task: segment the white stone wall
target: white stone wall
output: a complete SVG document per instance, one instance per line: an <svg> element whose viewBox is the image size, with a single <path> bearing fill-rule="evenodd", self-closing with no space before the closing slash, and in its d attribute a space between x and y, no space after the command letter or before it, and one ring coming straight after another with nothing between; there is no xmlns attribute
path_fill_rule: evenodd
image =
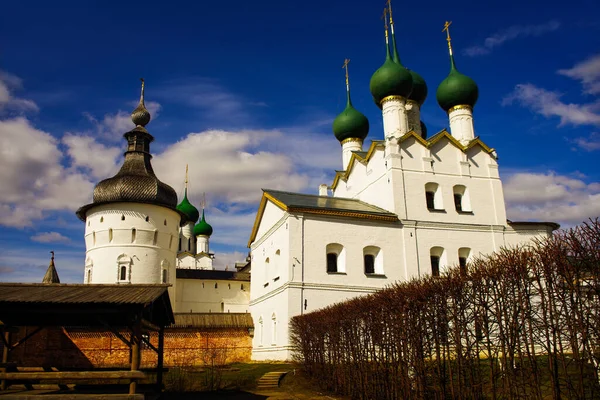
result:
<svg viewBox="0 0 600 400"><path fill-rule="evenodd" d="M192 254L196 254L196 240L193 233L194 223L189 221L183 225L180 229L180 239L179 252L187 252Z"/></svg>
<svg viewBox="0 0 600 400"><path fill-rule="evenodd" d="M382 111L384 135L386 140L392 137L400 137L409 131L408 117L406 111L406 99L398 96L394 96L384 101L382 105Z"/></svg>
<svg viewBox="0 0 600 400"><path fill-rule="evenodd" d="M472 107L467 106L457 106L450 110L449 115L450 128L452 136L464 144L466 144L475 138Z"/></svg>
<svg viewBox="0 0 600 400"><path fill-rule="evenodd" d="M362 144L363 144L362 140L356 139L350 139L342 144L342 170L346 170L351 157L353 151L362 151Z"/></svg>
<svg viewBox="0 0 600 400"><path fill-rule="evenodd" d="M420 136L422 135L422 131L420 121L420 109L419 105L416 101L412 100L408 100L406 103L406 110L408 122L408 130L416 133Z"/></svg>
<svg viewBox="0 0 600 400"><path fill-rule="evenodd" d="M177 288L175 304L175 312L226 313L240 313L249 312L250 290L250 283L245 281L229 280L189 279L180 279L177 279Z"/></svg>
<svg viewBox="0 0 600 400"><path fill-rule="evenodd" d="M93 207L87 212L85 225L86 263L84 282L97 284L162 283L164 278L173 285L169 290L172 297L175 292L175 282L176 254L178 245L180 214L167 208L155 205L135 203L114 203ZM121 267L126 267L124 279L121 279Z"/></svg>

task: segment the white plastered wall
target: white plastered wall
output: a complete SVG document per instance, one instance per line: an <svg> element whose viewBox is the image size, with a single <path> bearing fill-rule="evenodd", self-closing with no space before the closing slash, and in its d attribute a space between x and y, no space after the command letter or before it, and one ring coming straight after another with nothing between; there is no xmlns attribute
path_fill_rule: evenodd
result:
<svg viewBox="0 0 600 400"><path fill-rule="evenodd" d="M178 278L177 281L177 289L175 307L175 312L223 313L242 313L249 312L250 290L250 283L246 281L232 280L187 279Z"/></svg>

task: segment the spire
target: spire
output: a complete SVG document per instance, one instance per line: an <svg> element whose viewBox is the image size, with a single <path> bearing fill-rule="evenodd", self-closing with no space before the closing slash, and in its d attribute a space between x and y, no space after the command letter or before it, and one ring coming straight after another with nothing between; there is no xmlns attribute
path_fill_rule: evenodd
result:
<svg viewBox="0 0 600 400"><path fill-rule="evenodd" d="M348 66L350 59L345 59L344 62L343 67L341 67L345 69L345 77L347 96L347 107L351 107L352 105L350 93L349 79Z"/></svg>
<svg viewBox="0 0 600 400"><path fill-rule="evenodd" d="M150 113L148 111L145 106L144 99L144 95L145 83L143 78L141 78L141 94L139 103L135 110L132 112L131 117L134 124L138 127L144 128L150 121L151 117Z"/></svg>
<svg viewBox="0 0 600 400"><path fill-rule="evenodd" d="M42 283L53 284L60 283L60 280L57 272L55 267L54 258L54 251L50 251L51 255L51 260L48 268L43 278Z"/></svg>
<svg viewBox="0 0 600 400"><path fill-rule="evenodd" d="M188 180L188 164L186 164L185 178L184 185L185 183L184 192L184 197L187 198Z"/></svg>
<svg viewBox="0 0 600 400"><path fill-rule="evenodd" d="M390 60L391 59L389 46L389 42L388 27L387 18L388 8L384 8L382 18L384 21L385 38L386 48L386 60Z"/></svg>
<svg viewBox="0 0 600 400"><path fill-rule="evenodd" d="M449 29L449 27L452 23L452 21L446 21L444 25L444 30L443 28L442 32L446 32L447 36L446 40L447 40L449 52L451 67L451 69L456 69L455 63L453 55L451 40Z"/></svg>
<svg viewBox="0 0 600 400"><path fill-rule="evenodd" d="M402 64L399 57L396 44L394 27L393 16L392 11L391 0L387 0L388 9L387 7L387 9L389 13L389 18L391 31L392 43L393 61L401 65L403 65ZM385 11L384 14L385 16Z"/></svg>
<svg viewBox="0 0 600 400"><path fill-rule="evenodd" d="M188 221L194 224L198 221L199 216L199 212L197 208L190 203L187 197L188 183L189 182L188 175L188 166L186 163L186 169L184 185L184 196L181 202L177 205L176 209L178 210L186 216Z"/></svg>

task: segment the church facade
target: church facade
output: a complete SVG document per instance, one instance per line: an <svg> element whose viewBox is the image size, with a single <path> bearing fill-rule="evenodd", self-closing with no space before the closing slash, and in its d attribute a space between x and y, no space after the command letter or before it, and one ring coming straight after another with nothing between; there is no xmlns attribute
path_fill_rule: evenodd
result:
<svg viewBox="0 0 600 400"><path fill-rule="evenodd" d="M496 153L474 134L473 109L478 97L478 88L474 81L457 70L448 33L450 56L450 73L437 89L437 102L448 114L450 131L444 130L430 137L420 119L420 108L427 95L427 86L422 77L402 66L396 47L390 5L391 44L386 20L386 60L373 75L370 83L371 95L382 112L384 140L375 140L366 148L362 147L369 130L369 121L351 103L346 61L347 107L333 122L333 131L341 146L342 169L337 172L331 185L320 185L318 196L265 189L248 245L251 249L252 271L250 308L255 326L252 358L258 360L289 359L293 356L288 327L289 318L358 296L372 293L392 283L430 275L437 276L453 264L465 269L471 258L551 234L559 226L553 223L511 222L507 218Z"/></svg>

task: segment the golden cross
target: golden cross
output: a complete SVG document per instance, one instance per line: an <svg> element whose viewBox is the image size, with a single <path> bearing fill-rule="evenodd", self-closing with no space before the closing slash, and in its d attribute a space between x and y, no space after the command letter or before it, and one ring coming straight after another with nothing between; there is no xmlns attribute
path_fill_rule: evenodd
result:
<svg viewBox="0 0 600 400"><path fill-rule="evenodd" d="M386 38L387 36L388 27L387 20L387 13L389 12L387 7L385 7L381 19L384 20L384 26L386 34Z"/></svg>
<svg viewBox="0 0 600 400"><path fill-rule="evenodd" d="M203 192L202 208L204 210L206 206L206 201L205 192Z"/></svg>
<svg viewBox="0 0 600 400"><path fill-rule="evenodd" d="M388 11L390 16L390 24L394 25L393 24L392 10L391 1L391 0L387 0L386 3L388 7Z"/></svg>
<svg viewBox="0 0 600 400"><path fill-rule="evenodd" d="M343 68L345 69L345 73L346 85L350 84L349 83L348 65L350 61L350 59L345 59L344 62L342 69Z"/></svg>
<svg viewBox="0 0 600 400"><path fill-rule="evenodd" d="M188 164L186 164L185 182L185 186L187 189L188 179Z"/></svg>
<svg viewBox="0 0 600 400"><path fill-rule="evenodd" d="M451 39L449 31L449 26L453 23L450 21L445 21L444 28L442 31L447 33L447 40L450 47L451 44Z"/></svg>
<svg viewBox="0 0 600 400"><path fill-rule="evenodd" d="M145 83L144 78L140 78L141 82L141 91L140 104L144 104L144 89Z"/></svg>

